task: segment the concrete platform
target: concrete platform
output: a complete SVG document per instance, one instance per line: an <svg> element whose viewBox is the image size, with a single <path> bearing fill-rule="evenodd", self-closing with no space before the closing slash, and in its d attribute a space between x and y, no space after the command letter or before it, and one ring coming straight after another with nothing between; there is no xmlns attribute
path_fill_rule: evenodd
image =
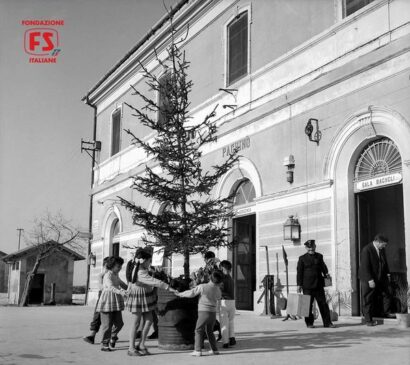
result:
<svg viewBox="0 0 410 365"><path fill-rule="evenodd" d="M410 364L410 330L401 330L393 319L386 321L383 325L368 327L361 325L360 318L341 318L337 323L338 329L323 328L319 322L316 329L306 329L303 320L289 320L284 322L280 317L275 319L240 311L236 317L237 346L227 349L221 349L220 355L194 358L186 352L171 352L158 349L156 340L151 340L147 344L152 356L133 358L127 356L129 324L130 315L125 311L123 315L125 326L121 332L116 351L109 353L101 352L99 344L89 345L80 338L88 333L88 327L93 308L78 306L59 306L55 307L0 307L0 365L47 364L53 365L68 364L93 365L98 364L197 364L233 364L237 365L254 364L282 364L297 365L315 364L350 365L368 363L374 365L401 365Z"/></svg>

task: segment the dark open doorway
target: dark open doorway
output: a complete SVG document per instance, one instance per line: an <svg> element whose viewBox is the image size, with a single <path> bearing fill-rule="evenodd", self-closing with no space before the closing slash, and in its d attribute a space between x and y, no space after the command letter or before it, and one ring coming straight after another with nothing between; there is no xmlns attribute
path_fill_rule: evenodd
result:
<svg viewBox="0 0 410 365"><path fill-rule="evenodd" d="M253 295L256 288L256 246L255 239L256 215L250 215L233 219L233 235L235 243L233 250L233 273L235 284L236 308L243 310L253 310Z"/></svg>
<svg viewBox="0 0 410 365"><path fill-rule="evenodd" d="M29 293L29 297L28 302L30 304L39 304L43 302L44 300L44 279L45 275L43 274L35 274L32 281L31 286Z"/></svg>
<svg viewBox="0 0 410 365"><path fill-rule="evenodd" d="M356 215L357 221L356 262L352 263L353 271L353 275L357 283L359 289L360 287L358 272L360 260L360 253L364 246L371 242L374 236L379 232L383 232L389 239L389 243L386 249L387 260L394 284L407 285L406 280L406 266L405 243L403 200L403 189L401 184L391 186L362 192L356 194ZM352 300L352 315L361 315L360 307L361 303L360 291L357 291L356 295Z"/></svg>

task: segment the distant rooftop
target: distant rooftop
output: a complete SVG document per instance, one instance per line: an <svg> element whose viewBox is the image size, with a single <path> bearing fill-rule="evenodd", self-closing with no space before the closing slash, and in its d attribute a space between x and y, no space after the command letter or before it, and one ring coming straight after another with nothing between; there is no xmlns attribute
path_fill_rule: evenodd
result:
<svg viewBox="0 0 410 365"><path fill-rule="evenodd" d="M33 253L35 251L39 249L39 246L44 246L50 243L48 242L41 245L35 245L27 247L13 253L7 255L6 253L4 257L1 259L6 262L11 262L16 260L22 257L22 256L26 256ZM83 260L86 258L85 257L65 246L61 246L59 249L60 251L72 256L73 256L75 261Z"/></svg>

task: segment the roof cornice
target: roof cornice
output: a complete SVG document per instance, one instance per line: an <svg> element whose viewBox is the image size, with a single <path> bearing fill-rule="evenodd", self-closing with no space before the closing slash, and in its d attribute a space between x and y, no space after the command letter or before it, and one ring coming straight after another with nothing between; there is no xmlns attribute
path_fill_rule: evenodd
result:
<svg viewBox="0 0 410 365"><path fill-rule="evenodd" d="M197 11L213 1L209 0L180 0L173 8L158 21L130 51L101 78L98 82L82 99L82 101L95 104L107 91L125 79L134 69L139 60L144 59L154 54L153 49L161 46L169 36L169 28L171 24L168 20L172 19L174 28L178 28L178 25L185 24Z"/></svg>

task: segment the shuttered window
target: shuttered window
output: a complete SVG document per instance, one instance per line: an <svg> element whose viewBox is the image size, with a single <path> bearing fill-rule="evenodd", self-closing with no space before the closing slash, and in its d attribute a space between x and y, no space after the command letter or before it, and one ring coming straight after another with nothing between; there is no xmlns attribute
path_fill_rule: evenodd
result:
<svg viewBox="0 0 410 365"><path fill-rule="evenodd" d="M370 3L374 1L375 0L344 0L344 11L345 17L350 15L359 10Z"/></svg>
<svg viewBox="0 0 410 365"><path fill-rule="evenodd" d="M227 34L228 38L228 85L238 80L247 74L248 66L248 13L244 12L236 17L228 26L228 30Z"/></svg>
<svg viewBox="0 0 410 365"><path fill-rule="evenodd" d="M169 93L171 92L171 88L170 84L171 80L171 74L169 73L165 73L159 80L159 86L158 107L159 107L158 114L158 123L162 124L166 119L169 111Z"/></svg>
<svg viewBox="0 0 410 365"><path fill-rule="evenodd" d="M121 127L121 109L117 109L112 115L112 126L111 147L111 156L115 155L116 154L120 151L120 147Z"/></svg>

